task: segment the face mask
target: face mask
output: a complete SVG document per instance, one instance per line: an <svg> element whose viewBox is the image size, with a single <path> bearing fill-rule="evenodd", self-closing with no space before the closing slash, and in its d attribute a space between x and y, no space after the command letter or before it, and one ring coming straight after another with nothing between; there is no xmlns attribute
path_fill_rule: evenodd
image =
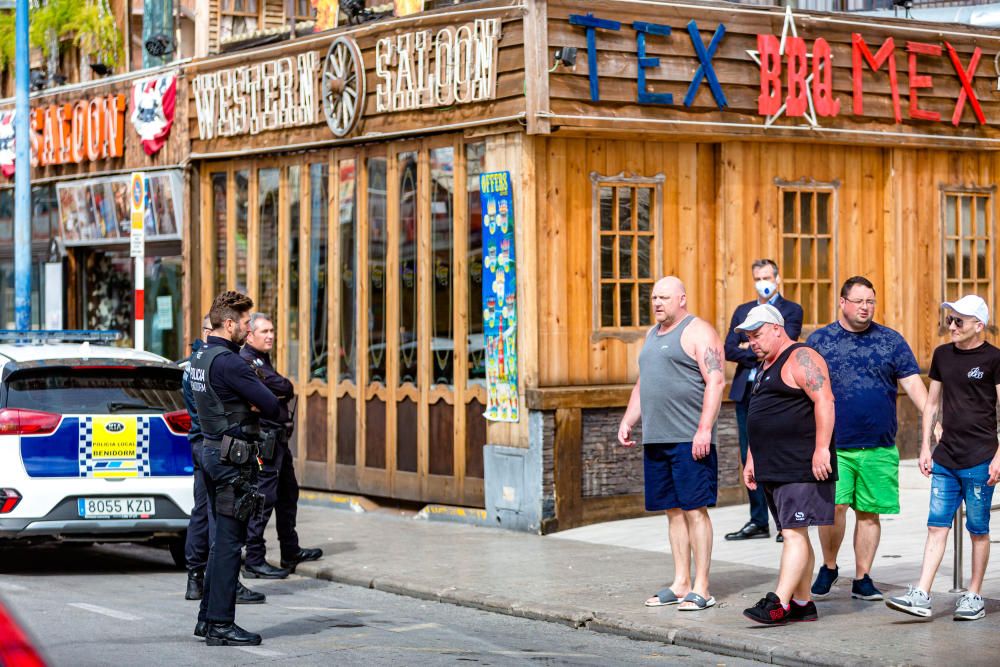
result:
<svg viewBox="0 0 1000 667"><path fill-rule="evenodd" d="M758 280L755 284L755 289L761 298L768 299L773 296L777 289L776 283L766 280Z"/></svg>

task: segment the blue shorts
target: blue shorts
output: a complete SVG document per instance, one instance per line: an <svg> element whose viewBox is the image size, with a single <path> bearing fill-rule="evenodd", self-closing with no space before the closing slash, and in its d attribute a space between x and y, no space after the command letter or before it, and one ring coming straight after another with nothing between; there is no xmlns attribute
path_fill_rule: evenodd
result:
<svg viewBox="0 0 1000 667"><path fill-rule="evenodd" d="M703 507L715 507L717 500L718 474L716 448L713 444L708 455L697 461L692 457L692 442L682 443L644 445L644 466L645 506L647 511L661 511L671 509L691 510Z"/></svg>
<svg viewBox="0 0 1000 667"><path fill-rule="evenodd" d="M955 513L964 499L966 516L966 530L973 535L989 535L990 514L994 487L988 485L990 460L978 465L962 469L953 469L934 462L932 469L932 476L929 513L927 525L931 527L951 527Z"/></svg>

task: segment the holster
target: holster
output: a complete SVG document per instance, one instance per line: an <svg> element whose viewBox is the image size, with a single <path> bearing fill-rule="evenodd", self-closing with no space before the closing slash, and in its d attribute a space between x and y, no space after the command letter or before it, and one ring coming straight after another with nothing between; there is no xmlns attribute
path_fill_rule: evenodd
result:
<svg viewBox="0 0 1000 667"><path fill-rule="evenodd" d="M229 516L241 522L248 522L251 517L260 515L264 505L264 495L259 492L257 486L248 480L242 475L228 485L221 488L216 496L216 512L224 516Z"/></svg>
<svg viewBox="0 0 1000 667"><path fill-rule="evenodd" d="M277 446L283 436L283 429L261 429L261 440L258 446L260 458L266 462L273 460Z"/></svg>
<svg viewBox="0 0 1000 667"><path fill-rule="evenodd" d="M258 454L258 445L244 440L238 439L228 435L224 435L221 440L220 453L220 462L225 464L236 465L244 465L252 461Z"/></svg>

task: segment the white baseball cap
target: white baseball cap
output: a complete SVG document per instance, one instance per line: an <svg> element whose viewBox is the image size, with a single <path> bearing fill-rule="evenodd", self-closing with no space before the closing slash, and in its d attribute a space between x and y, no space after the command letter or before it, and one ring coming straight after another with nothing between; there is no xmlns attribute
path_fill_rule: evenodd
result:
<svg viewBox="0 0 1000 667"><path fill-rule="evenodd" d="M783 327L785 322L779 310L770 304L759 304L751 309L744 320L736 329L737 332L742 332L753 331L765 324L776 324Z"/></svg>
<svg viewBox="0 0 1000 667"><path fill-rule="evenodd" d="M946 302L942 304L942 308L947 308L960 315L976 318L985 325L989 323L989 309L985 301L980 297L976 295L966 295L961 298L953 302Z"/></svg>

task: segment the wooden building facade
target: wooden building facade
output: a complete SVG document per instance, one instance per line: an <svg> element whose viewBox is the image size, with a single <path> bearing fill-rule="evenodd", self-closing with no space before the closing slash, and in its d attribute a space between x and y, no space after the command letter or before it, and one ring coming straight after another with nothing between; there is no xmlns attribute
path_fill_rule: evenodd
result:
<svg viewBox="0 0 1000 667"><path fill-rule="evenodd" d="M317 488L487 508L491 523L544 532L642 511L641 450L619 449L614 435L637 372L637 355L652 320L648 302L654 279L671 273L685 280L691 310L726 332L733 309L753 295L750 264L757 257L773 257L780 266L785 296L804 304L806 333L834 319L840 282L854 274L868 275L878 290L878 320L903 332L926 372L932 349L944 339L939 302L972 291L996 305L994 281L1000 102L994 66L1000 34L971 28L691 1L486 0L413 16L342 28L280 45L196 61L187 66L192 177L191 302L206 310L214 294L227 287L246 289L277 321L276 365L298 384L297 464L304 484ZM480 207L478 174L499 171L511 173L517 281L518 421L487 421L482 302L484 213ZM726 403L720 418L720 503L742 498L733 406ZM915 417L901 405L900 447L914 453Z"/></svg>

